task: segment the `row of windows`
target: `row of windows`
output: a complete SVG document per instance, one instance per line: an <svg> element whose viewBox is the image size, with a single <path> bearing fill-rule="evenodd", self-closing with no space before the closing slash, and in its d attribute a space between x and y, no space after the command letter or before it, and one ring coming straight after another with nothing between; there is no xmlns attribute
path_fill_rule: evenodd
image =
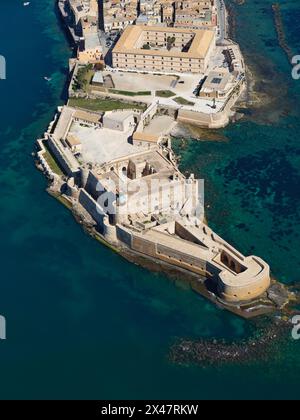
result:
<svg viewBox="0 0 300 420"><path fill-rule="evenodd" d="M157 67L153 64L155 63L148 63L148 65L145 61L144 63L131 63L131 65L142 66L144 65L144 68L149 68L147 67L152 66L153 68ZM188 67L192 68L193 67L190 63L189 65L181 65L174 68L171 65L167 66L167 67L172 69L170 70L175 70L177 68L184 68ZM126 60L125 65L127 67L129 65ZM116 62L116 64L121 64L117 62Z"/></svg>
<svg viewBox="0 0 300 420"><path fill-rule="evenodd" d="M194 64L197 64L201 61L199 60L183 58L170 57L156 56L134 55L128 54L124 54L123 56L119 54L115 54L115 58L118 59L118 58L122 59L127 58L134 59L141 59L164 60L168 60L174 61L179 60L180 62L184 61L194 62Z"/></svg>
<svg viewBox="0 0 300 420"><path fill-rule="evenodd" d="M166 42L168 41L168 37L166 37L148 36L143 39L150 40L155 40L156 42L164 40ZM193 36L182 36L181 38L179 37L173 37L175 40L175 42L180 42L189 41L193 39ZM172 38L171 36L170 38Z"/></svg>
<svg viewBox="0 0 300 420"><path fill-rule="evenodd" d="M163 66L181 68L186 68L188 67L193 68L197 68L202 67L200 63L191 64L182 62L180 63L172 63L162 62L142 61L136 61L120 60L116 60L114 61L115 65L120 65L124 64L125 65L129 64L133 66L140 66L151 67Z"/></svg>
<svg viewBox="0 0 300 420"><path fill-rule="evenodd" d="M154 70L171 71L177 71L180 69L181 70L187 70L187 68L182 66L178 69L178 66L177 68L169 67L166 68L164 67L163 66L158 69L158 68L154 66L150 67ZM143 67L144 70L149 69L149 65L147 66L137 66L136 68L140 68L141 69ZM129 69L133 67L125 63L124 67L123 65L122 67L129 68ZM196 69L197 71L200 69ZM190 67L192 67L191 64ZM118 64L117 62L116 64Z"/></svg>
<svg viewBox="0 0 300 420"><path fill-rule="evenodd" d="M192 36L192 34L178 33L167 33L167 34L164 32L151 32L147 31L144 33L148 36L163 37L175 37L175 38L180 36L185 37Z"/></svg>
<svg viewBox="0 0 300 420"><path fill-rule="evenodd" d="M157 42L153 40L147 40L147 45L150 47L154 45L155 43L155 47L158 48L162 49L166 49L167 45L167 41L166 40L165 44L160 43L163 41ZM175 47L178 48L186 48L188 43L188 41L184 41L184 39L181 44L179 40L178 43L176 40L175 44Z"/></svg>
<svg viewBox="0 0 300 420"><path fill-rule="evenodd" d="M161 59L155 59L153 56L152 60L144 60L138 59L140 60L135 60L131 58L127 59L116 59L116 62L123 61L127 62L129 61L133 63L134 65L135 63L140 64L144 63L146 64L153 63L153 62L153 60L157 60L154 63L157 64L161 64L162 61L168 64L168 61L169 60ZM190 63L189 65L191 66L194 65L196 66L200 64L200 62L198 61L193 63L190 61L185 60L181 59L176 63L176 60L173 61L171 58L171 62L169 64L179 64L181 63L187 65Z"/></svg>

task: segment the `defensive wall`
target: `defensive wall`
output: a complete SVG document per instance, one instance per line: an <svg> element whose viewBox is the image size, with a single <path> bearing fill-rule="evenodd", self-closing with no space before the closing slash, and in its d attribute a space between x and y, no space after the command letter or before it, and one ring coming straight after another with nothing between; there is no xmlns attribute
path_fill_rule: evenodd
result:
<svg viewBox="0 0 300 420"><path fill-rule="evenodd" d="M176 221L175 235L172 235L172 227L167 227L168 233L154 229L147 232L138 232L118 224L116 232L118 240L133 250L140 253L203 276L204 274L212 282L212 286L216 285L220 297L228 302L235 303L249 301L261 296L270 286L270 270L268 265L258 257L245 257L216 235L212 237L213 233L205 224L190 228Z"/></svg>

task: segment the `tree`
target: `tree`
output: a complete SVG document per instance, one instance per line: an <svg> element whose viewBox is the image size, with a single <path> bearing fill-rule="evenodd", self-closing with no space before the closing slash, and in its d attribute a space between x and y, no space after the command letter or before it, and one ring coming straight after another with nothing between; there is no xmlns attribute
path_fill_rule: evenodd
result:
<svg viewBox="0 0 300 420"><path fill-rule="evenodd" d="M167 40L167 49L169 52L174 45L176 40L175 37L168 37Z"/></svg>
<svg viewBox="0 0 300 420"><path fill-rule="evenodd" d="M88 74L92 69L93 71L93 66L94 65L90 64L88 66L82 67L79 68L76 76L75 79L74 89L77 90L84 90L89 82L87 78Z"/></svg>

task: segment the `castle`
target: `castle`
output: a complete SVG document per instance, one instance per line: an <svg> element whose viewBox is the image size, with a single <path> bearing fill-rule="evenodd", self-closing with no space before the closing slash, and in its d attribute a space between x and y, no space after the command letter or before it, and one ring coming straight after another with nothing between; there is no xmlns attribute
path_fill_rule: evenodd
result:
<svg viewBox="0 0 300 420"><path fill-rule="evenodd" d="M139 255L188 272L205 279L207 289L221 300L230 304L239 304L251 301L263 295L270 286L270 267L261 259L254 256L246 257L212 231L206 224L204 220L203 191L201 182L192 175L187 179L178 169L168 136L149 136L143 130L144 125L155 116L157 110L152 107L144 112L136 110L122 110L99 114L64 106L43 139L39 143L41 148L40 157L49 176L62 187L72 203L77 205L90 216L104 240L118 249L125 249ZM42 159L46 141L49 148L66 176L62 177L55 175Z"/></svg>

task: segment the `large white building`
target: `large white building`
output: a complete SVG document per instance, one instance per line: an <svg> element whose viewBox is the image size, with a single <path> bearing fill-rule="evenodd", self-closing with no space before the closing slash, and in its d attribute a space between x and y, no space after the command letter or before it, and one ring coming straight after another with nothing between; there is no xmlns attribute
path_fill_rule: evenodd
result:
<svg viewBox="0 0 300 420"><path fill-rule="evenodd" d="M103 127L106 128L120 131L127 132L135 126L134 120L133 113L129 111L128 112L120 111L114 111L110 112L106 112L104 116L103 117Z"/></svg>

